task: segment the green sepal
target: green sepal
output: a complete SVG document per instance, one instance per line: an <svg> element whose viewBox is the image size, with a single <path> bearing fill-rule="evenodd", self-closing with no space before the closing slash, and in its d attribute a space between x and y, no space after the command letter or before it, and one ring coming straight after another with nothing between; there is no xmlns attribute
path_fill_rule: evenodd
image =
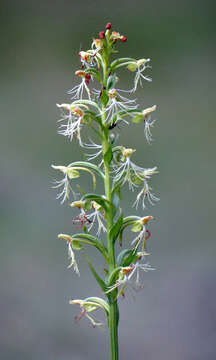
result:
<svg viewBox="0 0 216 360"><path fill-rule="evenodd" d="M74 162L68 165L70 166L67 167L79 167L86 168L90 170L92 170L103 179L105 178L105 176L103 172L101 171L99 167L94 164L88 162L82 161L76 161L78 162Z"/></svg>
<svg viewBox="0 0 216 360"><path fill-rule="evenodd" d="M91 312L97 310L98 306L96 304L95 305L93 301L92 303L90 302L86 302L83 304L83 308L88 312Z"/></svg>
<svg viewBox="0 0 216 360"><path fill-rule="evenodd" d="M138 185L138 186L143 184L144 177L142 173L140 173L140 176L139 176L134 173L131 175L131 182L132 180L133 184Z"/></svg>
<svg viewBox="0 0 216 360"><path fill-rule="evenodd" d="M90 211L92 208L92 206L91 201L86 201L85 200L83 209L86 211Z"/></svg>
<svg viewBox="0 0 216 360"><path fill-rule="evenodd" d="M75 239L73 239L72 244L72 248L75 250L82 250L83 248L83 247L79 241Z"/></svg>
<svg viewBox="0 0 216 360"><path fill-rule="evenodd" d="M72 236L73 240L78 240L79 242L83 242L83 243L91 245L97 248L104 257L106 262L108 263L109 259L108 258L107 249L98 238L90 234L86 233L79 233L81 234L76 234Z"/></svg>
<svg viewBox="0 0 216 360"><path fill-rule="evenodd" d="M133 123L139 123L143 122L143 115L141 114L137 114L132 120Z"/></svg>
<svg viewBox="0 0 216 360"><path fill-rule="evenodd" d="M137 64L136 63L132 63L128 65L127 68L128 70L132 72L136 71L137 67Z"/></svg>
<svg viewBox="0 0 216 360"><path fill-rule="evenodd" d="M106 106L109 101L109 96L107 95L107 91L104 89L103 88L101 94L100 98L101 102L104 107L106 107Z"/></svg>
<svg viewBox="0 0 216 360"><path fill-rule="evenodd" d="M133 232L139 232L143 229L143 225L138 221L136 222L132 225L131 230Z"/></svg>
<svg viewBox="0 0 216 360"><path fill-rule="evenodd" d="M119 235L120 232L122 227L123 221L123 217L121 212L120 215L116 222L115 223L112 227L109 232L109 235L113 243L114 244Z"/></svg>
<svg viewBox="0 0 216 360"><path fill-rule="evenodd" d="M109 305L109 304L104 300L98 297L88 297L90 298L86 298L85 301L90 302L96 303L99 307L103 308L107 315L109 315L109 310L110 312Z"/></svg>
<svg viewBox="0 0 216 360"><path fill-rule="evenodd" d="M115 88L115 86L118 80L118 76L117 78L116 74L112 74L108 77L107 84L107 90L109 90L113 88Z"/></svg>
<svg viewBox="0 0 216 360"><path fill-rule="evenodd" d="M123 66L132 62L136 62L136 59L130 58L121 58L114 60L111 64L111 66L110 66L112 70L113 70L119 66L117 65Z"/></svg>
<svg viewBox="0 0 216 360"><path fill-rule="evenodd" d="M104 300L98 297L90 297L84 300L91 303L91 301L93 306L94 304L95 303L97 307L99 307L103 309L105 313L107 322L107 326L109 326L109 321L110 307L108 303Z"/></svg>
<svg viewBox="0 0 216 360"><path fill-rule="evenodd" d="M69 178L70 179L79 178L80 176L80 175L79 171L73 169L69 169L67 170L67 174Z"/></svg>
<svg viewBox="0 0 216 360"><path fill-rule="evenodd" d="M80 99L80 100L73 101L72 105L73 104L80 104L92 106L96 108L97 108L97 109L99 112L100 114L101 110L98 104L95 102L91 100Z"/></svg>
<svg viewBox="0 0 216 360"><path fill-rule="evenodd" d="M132 252L134 251L130 249L125 249L123 250L122 250L119 254L117 258L117 264L118 266L122 266L124 261L125 256L131 253Z"/></svg>
<svg viewBox="0 0 216 360"><path fill-rule="evenodd" d="M113 212L115 208L114 207L106 198L100 195L94 194L87 194L83 196L81 200L89 200L97 202L100 206L101 205L104 210L107 211L109 207L112 207Z"/></svg>

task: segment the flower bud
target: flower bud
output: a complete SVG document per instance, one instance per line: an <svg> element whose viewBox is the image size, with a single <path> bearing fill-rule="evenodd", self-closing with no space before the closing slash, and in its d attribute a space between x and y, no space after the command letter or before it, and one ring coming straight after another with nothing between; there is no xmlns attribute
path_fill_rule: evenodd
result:
<svg viewBox="0 0 216 360"><path fill-rule="evenodd" d="M117 90L116 89L112 89L108 91L108 95L110 99L111 98L112 99L117 97Z"/></svg>
<svg viewBox="0 0 216 360"><path fill-rule="evenodd" d="M131 272L134 268L135 267L129 266L128 267L124 267L121 269L121 273L124 275L126 275Z"/></svg>
<svg viewBox="0 0 216 360"><path fill-rule="evenodd" d="M100 39L104 39L105 35L105 33L106 32L103 31L99 32L99 37Z"/></svg>
<svg viewBox="0 0 216 360"><path fill-rule="evenodd" d="M119 39L123 42L126 42L127 40L128 39L124 36L121 36L121 39Z"/></svg>
<svg viewBox="0 0 216 360"><path fill-rule="evenodd" d="M106 25L106 29L109 30L110 30L112 26L110 22L109 21Z"/></svg>
<svg viewBox="0 0 216 360"><path fill-rule="evenodd" d="M136 150L135 149L127 148L128 149L124 148L126 149L122 150L122 154L124 158L125 157L126 158L131 156Z"/></svg>
<svg viewBox="0 0 216 360"><path fill-rule="evenodd" d="M71 207L76 207L80 209L84 207L85 203L85 201L80 201L82 200L78 201L75 201L70 204Z"/></svg>

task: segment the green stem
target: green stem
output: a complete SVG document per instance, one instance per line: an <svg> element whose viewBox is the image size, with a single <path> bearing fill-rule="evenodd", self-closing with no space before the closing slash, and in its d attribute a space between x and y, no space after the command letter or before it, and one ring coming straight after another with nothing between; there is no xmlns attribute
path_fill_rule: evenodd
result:
<svg viewBox="0 0 216 360"><path fill-rule="evenodd" d="M119 313L117 299L117 290L113 290L111 294L108 295L108 299L110 308L109 319L110 350L110 360L118 360L118 323ZM112 204L111 182L110 173L110 164L108 160L106 160L105 155L108 150L110 146L109 141L109 132L105 125L106 119L106 115L104 106L102 106L102 114L103 132L102 145L104 164L105 177L104 180L105 195L110 204ZM109 275L114 270L116 266L115 253L115 248L111 237L110 236L110 231L113 225L114 219L112 205L110 205L106 211L107 231L107 244L109 263ZM108 75L108 71L109 61L108 63L109 54L104 54L104 65L103 72L104 70L103 83L104 87L106 87Z"/></svg>
<svg viewBox="0 0 216 360"><path fill-rule="evenodd" d="M118 312L117 295L117 291L113 291L108 298L110 307L109 322L110 346L110 360L118 360ZM111 207L106 211L107 229L107 244L109 263L109 273L111 273L116 266L115 255L115 250L113 242L110 236L110 231L113 225L113 212ZM104 181L105 193L107 199L112 205L112 197L110 179L110 166L108 162L107 163L104 158L105 177ZM109 146L108 138L108 134L104 133L104 137L102 142L103 152L103 158Z"/></svg>

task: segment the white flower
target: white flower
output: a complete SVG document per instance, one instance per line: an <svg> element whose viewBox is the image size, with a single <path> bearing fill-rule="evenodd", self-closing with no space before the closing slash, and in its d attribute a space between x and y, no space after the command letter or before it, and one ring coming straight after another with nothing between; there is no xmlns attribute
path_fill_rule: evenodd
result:
<svg viewBox="0 0 216 360"><path fill-rule="evenodd" d="M68 198L69 200L70 191L75 199L76 199L76 194L73 190L70 184L69 180L75 178L79 177L79 172L71 168L63 166L59 166L51 165L53 169L60 170L64 175L63 179L59 181L56 180L55 179L53 188L62 188L61 192L57 195L56 199L58 199L62 198L61 203L61 204L65 202Z"/></svg>
<svg viewBox="0 0 216 360"><path fill-rule="evenodd" d="M139 82L142 87L142 79L147 80L145 81L151 82L152 80L151 78L143 74L143 72L147 69L145 68L150 68L150 65L148 64L150 61L150 59L140 59L135 62L131 62L128 66L127 68L131 71L136 71L135 77L134 80L134 86L131 92L135 92L137 89L138 84Z"/></svg>
<svg viewBox="0 0 216 360"><path fill-rule="evenodd" d="M80 51L79 54L82 65L86 67L87 68L92 67L96 67L94 66L98 65L98 61L95 55L96 55L97 51L96 53L95 50L90 50L86 51Z"/></svg>
<svg viewBox="0 0 216 360"><path fill-rule="evenodd" d="M88 213L88 218L91 222L91 223L88 228L88 231L90 231L95 223L97 223L98 229L96 235L99 236L102 230L105 233L107 231L105 225L103 224L104 218L104 217L102 214L102 210L101 206L94 201L92 203L93 210L94 209L93 213L89 214Z"/></svg>
<svg viewBox="0 0 216 360"><path fill-rule="evenodd" d="M102 155L102 145L101 145L95 143L90 139L89 138L90 142L89 144L84 143L82 144L84 148L88 149L89 150L98 150L94 153L90 154L86 154L87 156L86 160L89 161L91 161L95 159L101 155ZM103 161L104 160L102 160L99 165L99 167L102 165Z"/></svg>
<svg viewBox="0 0 216 360"><path fill-rule="evenodd" d="M144 180L143 179L143 175L144 169L138 166L132 162L130 158L131 156L136 150L132 149L128 149L124 148L122 151L122 163L119 164L121 165L117 165L115 170L114 171L115 175L114 180L116 182L122 181L122 186L127 181L129 185L129 189L133 191L134 187L138 186L135 181L135 177L140 181Z"/></svg>
<svg viewBox="0 0 216 360"><path fill-rule="evenodd" d="M144 180L142 190L139 192L133 205L137 210L139 203L141 200L142 198L142 204L143 210L145 207L145 202L146 198L147 198L150 204L153 205L154 205L154 203L160 200L153 192L152 194L152 188L151 188L146 180Z"/></svg>
<svg viewBox="0 0 216 360"><path fill-rule="evenodd" d="M76 273L76 274L80 276L80 274L77 263L75 259L74 251L73 250L71 244L73 240L71 237L71 236L64 234L60 234L59 233L58 238L61 238L67 241L68 247L68 254L69 258L71 261L68 267L69 268L71 268L72 267Z"/></svg>
<svg viewBox="0 0 216 360"><path fill-rule="evenodd" d="M117 120L118 120L122 119L123 121L128 124L128 122L122 118L120 112L127 113L129 114L128 110L132 110L137 109L136 100L131 100L119 94L121 90L117 89L112 89L108 91L109 101L106 110L105 110L107 114L107 122L112 119L113 115L117 115Z"/></svg>
<svg viewBox="0 0 216 360"><path fill-rule="evenodd" d="M144 118L144 133L148 143L150 143L152 140L151 128L152 128L156 120L152 120L152 115L150 114L156 110L157 106L155 105L153 105L153 106L142 111L142 114Z"/></svg>
<svg viewBox="0 0 216 360"><path fill-rule="evenodd" d="M152 216L146 216L141 218L139 219L141 220L136 221L133 225L131 229L131 231L135 232L139 232L137 236L133 239L131 243L132 245L135 244L135 249L136 251L141 243L142 243L142 249L145 249L146 242L151 235L150 231L148 230L147 230L146 226L150 220L154 220L156 218Z"/></svg>
<svg viewBox="0 0 216 360"><path fill-rule="evenodd" d="M75 316L75 319L77 322L81 320L83 317L84 316L89 320L94 328L98 326L102 326L103 324L104 323L100 322L93 317L92 314L90 317L89 313L95 311L101 307L101 306L93 301L89 300L88 301L88 298L84 300L76 299L78 300L70 300L69 303L72 304L77 304L80 306L81 310L80 314Z"/></svg>
<svg viewBox="0 0 216 360"><path fill-rule="evenodd" d="M81 133L81 129L83 125L83 121L84 111L80 108L83 107L87 107L84 105L80 104L76 105L70 104L55 104L60 108L66 110L67 112L62 111L62 118L58 121L67 121L67 123L60 126L58 132L59 134L67 137L72 141L74 136L76 136L79 141L80 146L82 146Z"/></svg>
<svg viewBox="0 0 216 360"><path fill-rule="evenodd" d="M106 293L112 292L113 290L117 289L119 290L118 295L123 295L124 297L124 292L125 288L129 285L133 290L136 290L142 288L143 286L140 282L140 270L146 272L151 270L155 270L147 263L141 263L137 260L136 264L132 264L131 266L126 267L122 267L122 268L119 274L119 280L118 278L114 285L110 286L107 292ZM136 273L136 279L134 283L134 276Z"/></svg>
<svg viewBox="0 0 216 360"><path fill-rule="evenodd" d="M91 96L90 91L88 87L89 81L91 78L91 76L89 74L82 70L79 70L75 72L75 75L82 77L80 78L82 79L80 84L75 86L75 87L68 91L68 95L69 94L73 95L71 99L82 99L83 97L84 92L85 90L87 94L89 99L91 99Z"/></svg>

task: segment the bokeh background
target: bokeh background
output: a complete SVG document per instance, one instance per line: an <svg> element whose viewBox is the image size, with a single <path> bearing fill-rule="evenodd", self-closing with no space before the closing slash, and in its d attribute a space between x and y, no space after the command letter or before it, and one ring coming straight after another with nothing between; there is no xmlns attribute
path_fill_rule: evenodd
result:
<svg viewBox="0 0 216 360"><path fill-rule="evenodd" d="M107 359L108 339L107 329L93 329L85 319L76 325L73 317L80 309L68 304L69 299L100 295L100 291L94 281L84 261L79 257L81 280L67 266L66 243L56 238L59 232L69 233L73 230L71 220L76 213L65 205L61 206L55 199L56 193L50 186L57 174L50 168L50 164L65 164L80 159L82 155L76 143L72 144L56 133L59 112L54 103L69 101L66 91L78 83L73 74L79 67L78 51L88 49L93 36L103 29L105 23L111 20L114 29L127 36L129 42L120 45L120 54L137 58L148 57L152 59L152 84L146 83L137 96L143 108L158 103L157 120L153 133L155 141L151 147L147 145L140 126L121 127L118 131L123 144L137 149L135 160L147 167L158 165L160 172L153 180L154 190L162 199L153 209L150 205L144 214L154 214L158 219L151 225L152 237L149 243L149 250L152 254L150 263L158 269L145 275L143 291L136 294L136 300L129 292L125 300L120 300L121 321L120 328L120 350L122 359L174 360L212 360L216 358L215 215L215 41L215 15L216 7L214 1L168 1L83 1L1 0L0 7L1 48L0 65L1 120L0 143L1 151L0 212L1 246L0 261L1 267L0 278L1 294L0 298L1 320L0 338L1 358L5 360L21 359L26 360L64 360ZM130 87L132 80L129 73L121 72L122 79L118 87ZM126 192L122 206L128 215L131 211L132 197ZM99 258L91 250L90 257L102 267ZM84 187L89 181L89 177L81 180Z"/></svg>

